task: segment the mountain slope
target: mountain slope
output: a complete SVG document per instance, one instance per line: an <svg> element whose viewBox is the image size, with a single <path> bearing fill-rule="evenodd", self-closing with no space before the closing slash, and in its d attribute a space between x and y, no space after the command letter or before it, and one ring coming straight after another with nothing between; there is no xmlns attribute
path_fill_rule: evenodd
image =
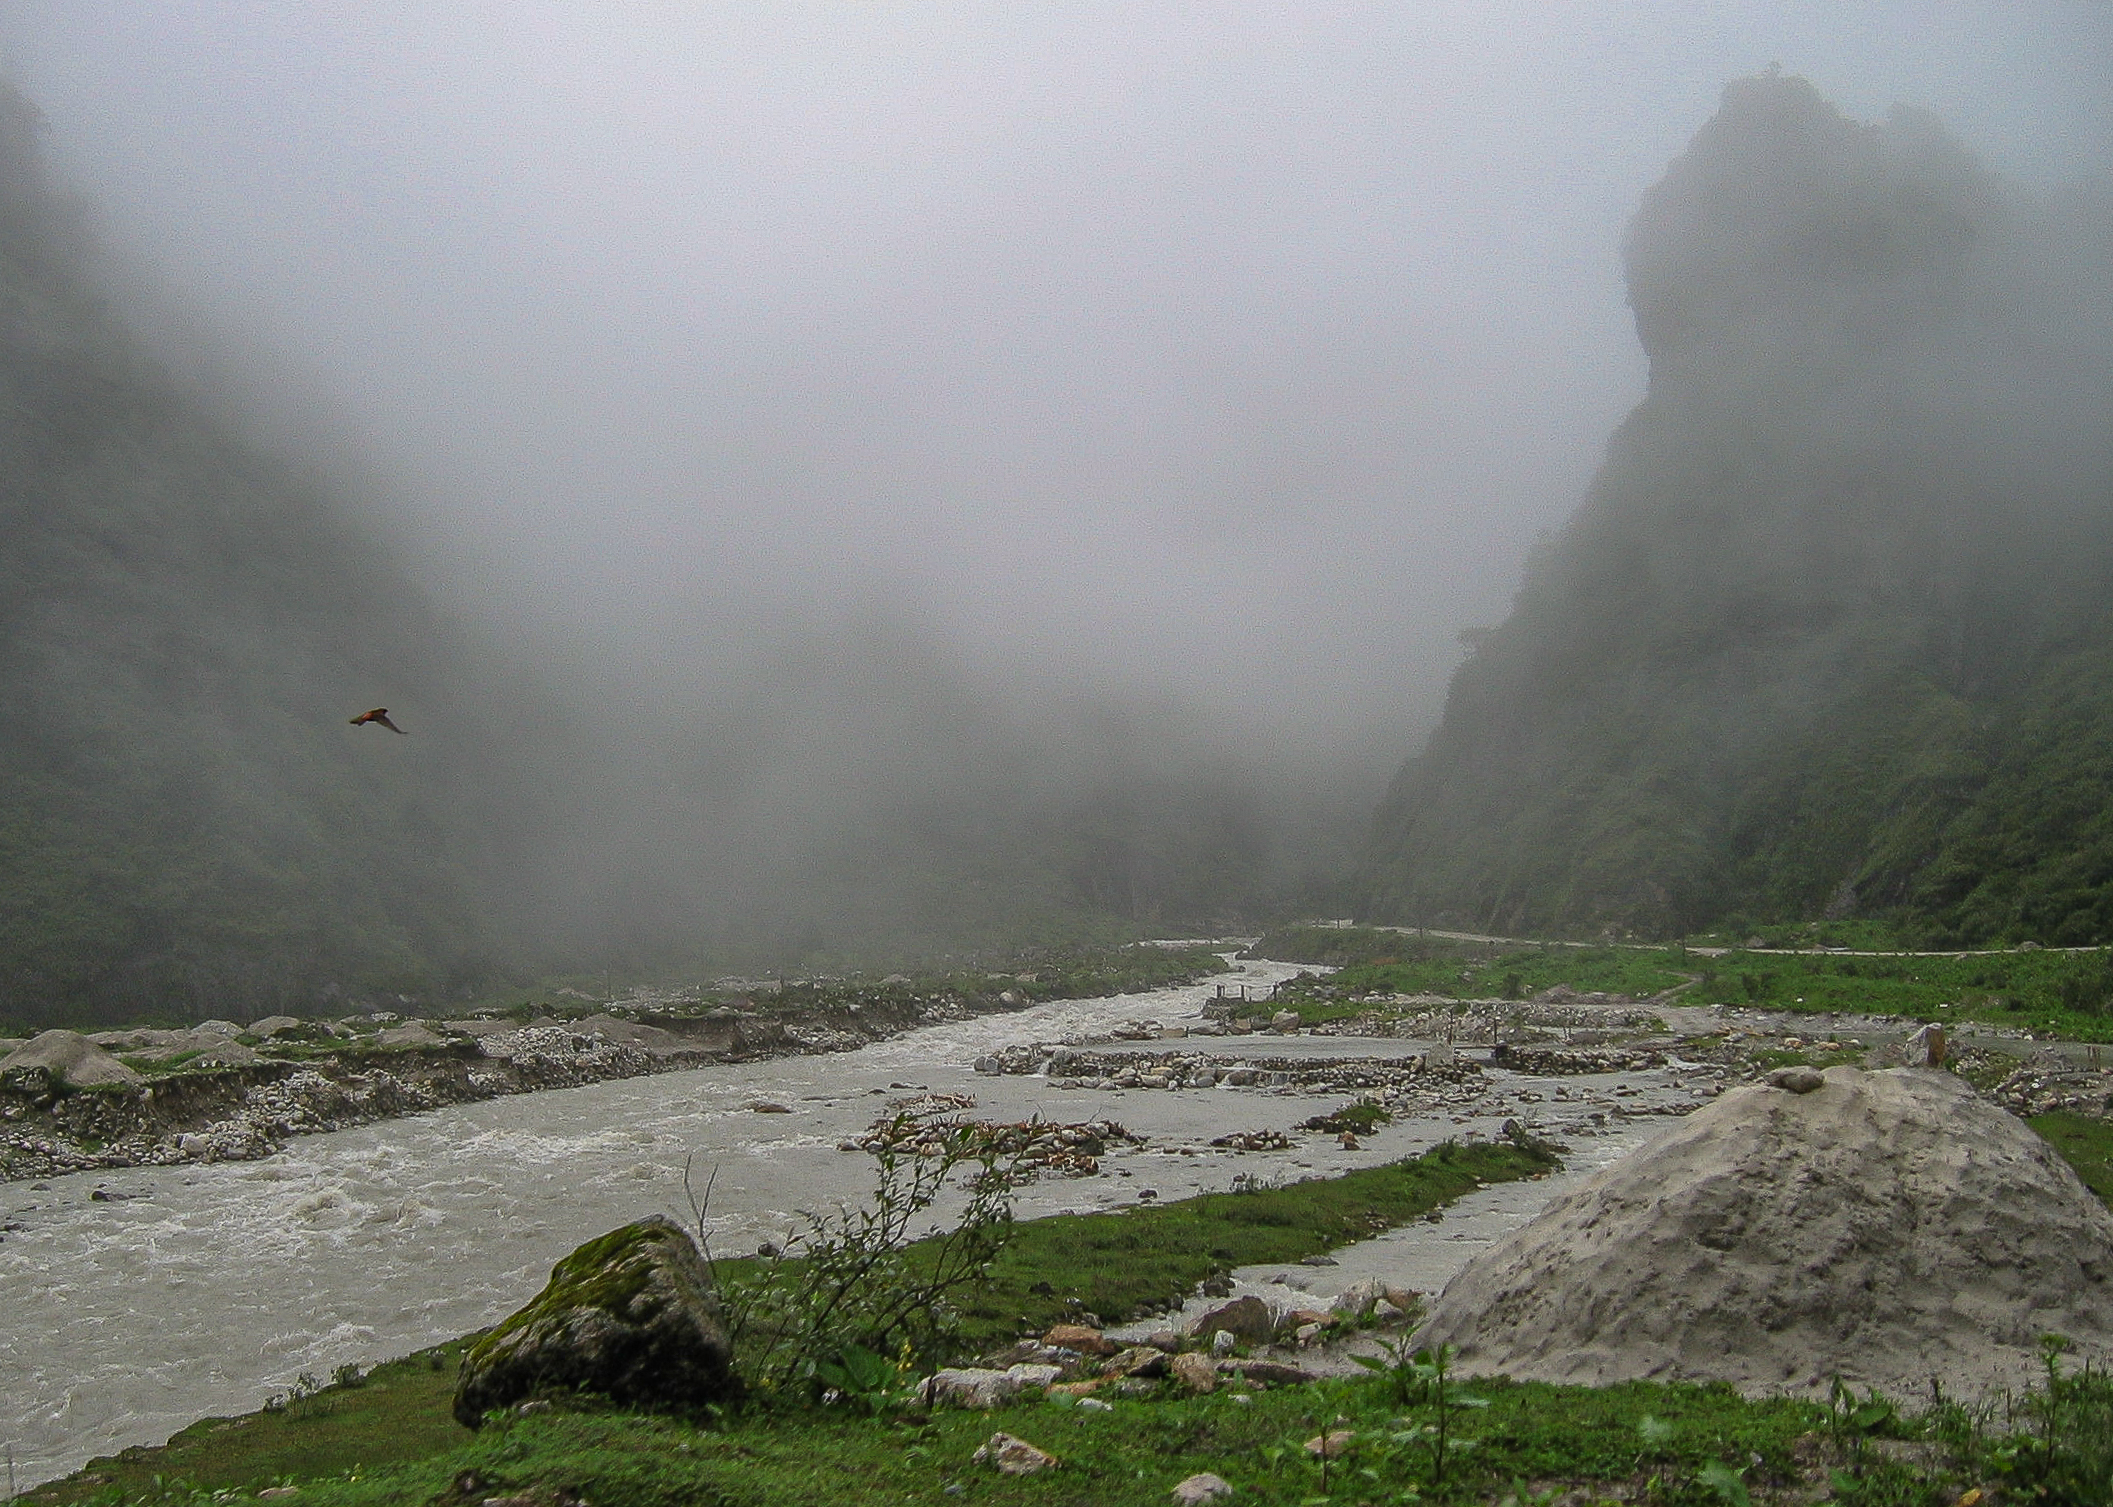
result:
<svg viewBox="0 0 2113 1507"><path fill-rule="evenodd" d="M0 717L0 1030L154 1016L241 1018L367 1002L431 1006L539 967L611 968L616 978L678 964L751 968L1197 927L1268 911L1353 832L1347 795L1310 819L1287 781L1173 708L976 668L905 610L745 624L732 644L655 646L642 658L732 665L654 678L613 659L526 667L425 596L349 496L250 442L234 422L143 354L97 290L90 240L39 164L36 111L0 85ZM409 735L347 723L382 704ZM698 561L699 593L713 590L713 561Z"/></svg>
<svg viewBox="0 0 2113 1507"><path fill-rule="evenodd" d="M466 765L464 725L487 721L492 670L316 484L256 451L133 349L78 270L91 259L69 206L40 175L34 110L12 94L0 100L0 705L0 1015L28 1022L150 1012L242 1014L386 987L433 989L471 981L497 943L466 864L496 868L487 814L510 787L505 771ZM386 703L412 735L348 726L348 715Z"/></svg>
<svg viewBox="0 0 2113 1507"><path fill-rule="evenodd" d="M1508 622L1478 638L1455 679L1442 725L1381 804L1366 867L1367 904L1377 916L1518 931L1677 931L1727 917L1879 916L1931 940L2113 940L2113 781L2113 474L2106 206L2033 206L1990 176L1927 115L1897 110L1883 127L1848 122L1800 79L1742 80L1638 210L1626 245L1631 304L1652 367L1648 395L1619 431L1584 506L1532 564Z"/></svg>

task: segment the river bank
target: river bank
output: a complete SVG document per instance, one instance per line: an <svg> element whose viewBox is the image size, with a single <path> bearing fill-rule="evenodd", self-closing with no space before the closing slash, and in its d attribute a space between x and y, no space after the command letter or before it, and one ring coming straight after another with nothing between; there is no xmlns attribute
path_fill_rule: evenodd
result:
<svg viewBox="0 0 2113 1507"><path fill-rule="evenodd" d="M102 1031L82 1039L111 1060L112 1081L77 1090L54 1070L5 1065L12 1042L0 1042L0 1183L117 1169L258 1160L284 1148L291 1140L484 1100L776 1057L853 1051L911 1030L1027 1009L1035 1004L1189 984L1224 965L1217 954L1193 946L1146 950L1094 969L1045 969L924 981L771 983L729 1004L647 996L584 1014L403 1021L392 1015L322 1023L277 1016L247 1028L213 1021L186 1031Z"/></svg>

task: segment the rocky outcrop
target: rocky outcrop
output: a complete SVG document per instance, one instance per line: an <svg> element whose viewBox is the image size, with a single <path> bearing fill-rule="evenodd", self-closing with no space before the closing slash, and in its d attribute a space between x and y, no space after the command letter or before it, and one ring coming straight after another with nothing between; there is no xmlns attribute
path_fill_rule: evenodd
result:
<svg viewBox="0 0 2113 1507"><path fill-rule="evenodd" d="M1837 1066L1815 1085L1751 1086L1725 1094L1657 1142L1596 1175L1469 1266L1450 1283L1416 1336L1418 1346L1455 1345L1463 1371L1596 1386L1636 1379L1726 1381L1750 1393L1823 1392L1832 1378L1893 1391L1924 1391L1934 1375L1953 1393L1984 1394L2032 1374L2043 1334L2067 1336L2082 1359L2113 1359L2113 1215L2040 1136L1946 1071L1902 1069L1868 1073Z"/></svg>
<svg viewBox="0 0 2113 1507"><path fill-rule="evenodd" d="M534 1301L491 1330L466 1354L454 1402L455 1417L470 1428L478 1427L487 1413L535 1397L561 1393L594 1393L633 1409L685 1413L737 1398L741 1390L708 1268L688 1234L670 1220L656 1215L612 1232L580 1247L554 1267L549 1283Z"/></svg>
<svg viewBox="0 0 2113 1507"><path fill-rule="evenodd" d="M1629 299L1650 371L1645 397L1610 438L1602 468L1572 519L1537 549L1505 623L1481 633L1451 681L1442 721L1375 812L1360 915L1511 936L1681 935L1739 915L1781 921L1870 916L1936 947L2112 938L2113 828L2054 817L2103 780L2113 715L2104 419L2076 396L2106 390L2100 203L2021 193L1986 170L1929 115L1902 108L1877 125L1847 119L1803 79L1772 75L1727 84L1719 111L1642 200L1624 242Z"/></svg>

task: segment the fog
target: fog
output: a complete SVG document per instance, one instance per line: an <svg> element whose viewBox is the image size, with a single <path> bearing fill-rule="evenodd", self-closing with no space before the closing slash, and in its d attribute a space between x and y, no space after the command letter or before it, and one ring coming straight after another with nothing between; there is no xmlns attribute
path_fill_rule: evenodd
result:
<svg viewBox="0 0 2113 1507"><path fill-rule="evenodd" d="M1014 808L1022 790L1223 777L1270 785L1259 822L1320 867L1355 841L1372 798L1435 721L1465 631L1502 619L1533 541L1572 512L1646 375L1621 277L1621 227L1733 78L1779 64L1864 119L1902 100L1930 109L2002 175L2029 188L2103 179L2113 155L2113 11L2101 4L1083 5L286 5L17 0L0 15L0 66L46 114L48 158L87 201L111 281L163 360L226 394L271 444L336 471L449 608L589 688L612 749L642 732L658 751L610 779L661 794L597 872L632 871L676 801L742 815L746 861L956 780ZM694 885L732 884L725 852L693 856ZM638 903L607 882L583 906L606 917ZM975 746L935 750L929 730L969 726Z"/></svg>

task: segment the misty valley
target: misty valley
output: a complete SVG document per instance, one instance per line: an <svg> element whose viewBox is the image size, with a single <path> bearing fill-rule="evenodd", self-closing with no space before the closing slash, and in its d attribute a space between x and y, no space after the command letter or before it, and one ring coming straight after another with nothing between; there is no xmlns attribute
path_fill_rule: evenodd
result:
<svg viewBox="0 0 2113 1507"><path fill-rule="evenodd" d="M1093 330L1085 397L964 398L922 344L889 344L889 299L979 306L968 250L885 217L784 238L774 277L855 244L875 292L865 320L772 285L788 329L843 324L904 387L760 363L761 337L725 340L725 376L556 416L502 355L488 380L522 415L507 464L572 476L565 425L682 429L714 550L655 513L665 455L642 452L580 534L552 500L463 480L560 565L507 563L504 530L426 523L385 464L292 431L141 289L28 93L0 85L0 1429L10 1502L558 1507L819 1502L1695 1504L2100 1505L2113 1488L2113 194L2024 184L1929 110L1861 118L1774 66L1734 80L1636 201L1617 245L1641 376L1588 479L1480 590L1509 603L1434 658L1398 559L1500 521L1387 513L1393 449L1279 443L1300 404L1342 407L1346 434L1393 426L1379 384L1243 389L1191 517L1198 556L1255 550L1281 572L1238 592L1137 542L1179 530L1122 491L1174 491L1198 429L1158 429L1138 329L1077 289L1151 280L1110 197L1094 255L1026 262L1038 302L937 346L1032 344L1046 324ZM972 526L901 499L969 473L989 495L987 555L945 555ZM1234 194L1240 174L1135 169L1153 206ZM1172 317L1164 367L1203 388L1233 359ZM411 295L437 344L498 340L439 287ZM879 443L959 424L984 443L919 468ZM579 392L600 381L602 349L553 313L537 341L576 342ZM797 509L857 477L900 514ZM671 195L666 223L610 214L608 233L688 244ZM449 212L510 224L499 173ZM750 144L795 161L822 114ZM636 165L609 160L571 190L617 196ZM1416 242L1427 204L1357 232ZM940 174L918 214L981 200ZM721 295L699 272L669 326ZM1077 432L1032 438L1042 398ZM1320 533L1333 485L1354 528ZM711 215L767 217L731 191Z"/></svg>

